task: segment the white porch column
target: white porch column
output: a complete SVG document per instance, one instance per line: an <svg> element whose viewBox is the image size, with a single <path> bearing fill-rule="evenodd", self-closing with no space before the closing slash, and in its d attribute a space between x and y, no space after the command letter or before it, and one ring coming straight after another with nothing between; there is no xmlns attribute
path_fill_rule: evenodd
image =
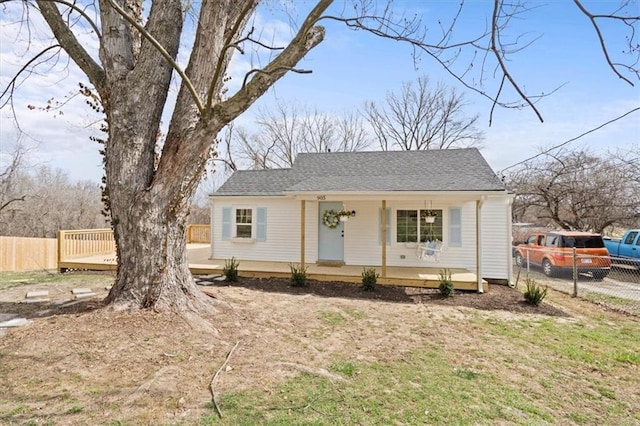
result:
<svg viewBox="0 0 640 426"><path fill-rule="evenodd" d="M209 202L210 206L210 255L209 259L214 259L214 206L214 202L211 198Z"/></svg>
<svg viewBox="0 0 640 426"><path fill-rule="evenodd" d="M484 195L480 199L476 200L476 264L477 286L477 290L479 293L483 293L482 274L482 222L481 218L482 206L486 198Z"/></svg>
<svg viewBox="0 0 640 426"><path fill-rule="evenodd" d="M387 255L386 251L387 245L386 243L387 239L387 223L386 200L382 200L381 223L381 245L382 249L381 256L382 256L381 275L382 278L386 278L387 274Z"/></svg>
<svg viewBox="0 0 640 426"><path fill-rule="evenodd" d="M305 256L306 236L306 204L305 199L301 200L300 211L301 216L300 221L301 225L300 226L300 259L301 267L304 271L305 267L305 260L306 254Z"/></svg>
<svg viewBox="0 0 640 426"><path fill-rule="evenodd" d="M508 250L507 256L508 262L508 275L507 284L511 285L513 277L513 252L512 248L513 242L513 235L512 212L512 206L514 198L513 196L510 196L507 205L507 226L508 246L507 250Z"/></svg>

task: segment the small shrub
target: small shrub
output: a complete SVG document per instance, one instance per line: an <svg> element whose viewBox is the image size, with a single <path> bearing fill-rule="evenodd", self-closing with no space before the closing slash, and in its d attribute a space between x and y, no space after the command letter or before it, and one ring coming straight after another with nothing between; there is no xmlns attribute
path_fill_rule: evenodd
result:
<svg viewBox="0 0 640 426"><path fill-rule="evenodd" d="M365 268L362 273L362 288L366 291L375 291L376 286L379 275L374 268Z"/></svg>
<svg viewBox="0 0 640 426"><path fill-rule="evenodd" d="M302 287L306 285L307 277L306 275L307 267L303 268L303 266L290 264L291 276L291 280L292 286L297 287Z"/></svg>
<svg viewBox="0 0 640 426"><path fill-rule="evenodd" d="M534 279L527 278L526 283L526 290L524 296L526 303L537 306L543 301L547 294L547 288L539 285L537 283Z"/></svg>
<svg viewBox="0 0 640 426"><path fill-rule="evenodd" d="M451 297L454 293L454 285L452 280L450 271L447 269L443 269L439 275L439 279L440 283L438 288L441 294L446 297Z"/></svg>
<svg viewBox="0 0 640 426"><path fill-rule="evenodd" d="M239 262L233 257L225 261L225 265L223 269L223 273L225 277L227 282L236 282L238 279L238 270Z"/></svg>

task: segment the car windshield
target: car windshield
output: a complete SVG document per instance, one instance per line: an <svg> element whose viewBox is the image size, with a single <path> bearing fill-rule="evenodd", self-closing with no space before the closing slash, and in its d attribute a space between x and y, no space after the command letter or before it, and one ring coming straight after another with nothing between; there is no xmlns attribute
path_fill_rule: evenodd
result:
<svg viewBox="0 0 640 426"><path fill-rule="evenodd" d="M563 236L561 240L561 247L578 248L603 248L604 244L603 239L599 236Z"/></svg>

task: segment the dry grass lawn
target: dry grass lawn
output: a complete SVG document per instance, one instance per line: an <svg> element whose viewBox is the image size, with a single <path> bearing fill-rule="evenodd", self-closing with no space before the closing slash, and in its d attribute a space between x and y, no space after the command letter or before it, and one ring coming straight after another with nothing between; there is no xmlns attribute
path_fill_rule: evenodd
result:
<svg viewBox="0 0 640 426"><path fill-rule="evenodd" d="M311 288L299 290L288 287L286 282L253 282L207 287L219 301L219 313L209 321L218 332L212 333L193 328L177 315L146 312L117 313L101 308L98 298L63 308L19 303L27 290L47 288L55 299L68 297L70 287L91 287L103 293L110 276L80 275L80 279L0 286L0 312L16 312L30 318L30 325L0 333L0 424L107 425L212 424L601 424L640 425L640 324L637 319L552 291L541 309L523 307L518 290L493 286L489 295L457 294L447 301L431 293L400 289L383 289L372 295L353 287L332 294ZM231 349L240 342L214 385L223 418L219 419L211 402L210 383Z"/></svg>

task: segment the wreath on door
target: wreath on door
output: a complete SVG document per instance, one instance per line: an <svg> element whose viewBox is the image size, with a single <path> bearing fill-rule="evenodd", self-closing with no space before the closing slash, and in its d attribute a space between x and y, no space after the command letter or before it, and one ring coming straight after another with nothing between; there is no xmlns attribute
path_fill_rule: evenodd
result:
<svg viewBox="0 0 640 426"><path fill-rule="evenodd" d="M322 221L325 226L332 229L337 227L340 221L340 218L337 212L333 210L326 210L323 215Z"/></svg>

